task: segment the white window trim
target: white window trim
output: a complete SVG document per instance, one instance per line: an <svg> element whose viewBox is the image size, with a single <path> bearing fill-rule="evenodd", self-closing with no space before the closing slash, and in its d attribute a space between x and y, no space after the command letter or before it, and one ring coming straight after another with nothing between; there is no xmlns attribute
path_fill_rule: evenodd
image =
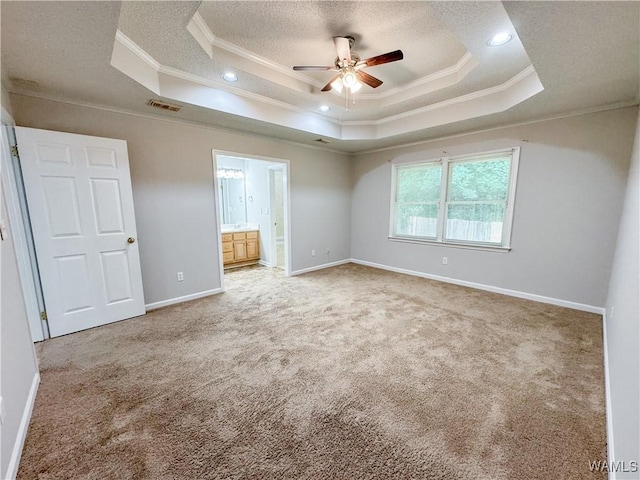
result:
<svg viewBox="0 0 640 480"><path fill-rule="evenodd" d="M449 157L445 156L439 158L406 162L392 162L389 228L389 240L405 242L446 246L491 251L511 251L511 245L513 218L520 152L520 146L510 148ZM502 244L448 240L444 238L444 234L446 226L446 202L449 178L449 164L467 161L478 161L484 157L491 158L501 154L511 156L508 191L503 225ZM397 167L415 164L426 164L428 163L441 163L441 185L440 200L438 204L438 210L436 238L394 234L397 179Z"/></svg>

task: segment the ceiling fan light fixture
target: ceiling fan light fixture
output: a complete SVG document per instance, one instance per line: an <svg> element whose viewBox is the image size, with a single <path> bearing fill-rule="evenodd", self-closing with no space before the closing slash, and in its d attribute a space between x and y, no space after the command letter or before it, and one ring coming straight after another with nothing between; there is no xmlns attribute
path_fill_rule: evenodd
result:
<svg viewBox="0 0 640 480"><path fill-rule="evenodd" d="M355 75L352 71L348 71L343 74L342 79L343 84L347 87L351 89L356 83L358 83Z"/></svg>
<svg viewBox="0 0 640 480"><path fill-rule="evenodd" d="M512 40L513 36L509 33L505 32L502 32L495 35L489 39L486 43L489 46L501 46L507 43Z"/></svg>
<svg viewBox="0 0 640 480"><path fill-rule="evenodd" d="M355 93L361 89L362 85L359 81L357 81L350 87L351 93Z"/></svg>
<svg viewBox="0 0 640 480"><path fill-rule="evenodd" d="M338 77L335 81L334 80L331 84L332 89L336 90L339 93L341 93L343 88L343 83L342 78Z"/></svg>

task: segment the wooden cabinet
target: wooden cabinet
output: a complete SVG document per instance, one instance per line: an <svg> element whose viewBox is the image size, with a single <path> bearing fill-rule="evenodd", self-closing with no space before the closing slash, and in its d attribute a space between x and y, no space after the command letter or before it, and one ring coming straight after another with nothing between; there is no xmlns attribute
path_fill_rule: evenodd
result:
<svg viewBox="0 0 640 480"><path fill-rule="evenodd" d="M222 243L223 263L225 268L248 265L258 263L260 258L259 247L259 231L246 231L248 232L228 233L222 234Z"/></svg>

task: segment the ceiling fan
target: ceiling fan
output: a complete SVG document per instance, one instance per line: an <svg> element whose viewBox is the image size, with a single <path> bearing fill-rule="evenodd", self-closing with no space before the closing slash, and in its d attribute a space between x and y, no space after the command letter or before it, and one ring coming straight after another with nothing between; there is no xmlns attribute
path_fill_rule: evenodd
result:
<svg viewBox="0 0 640 480"><path fill-rule="evenodd" d="M362 60L357 53L350 51L355 39L351 36L347 36L343 37L337 36L333 38L337 54L334 66L294 66L292 70L299 71L331 71L338 72L322 89L322 91L328 91L335 88L340 93L343 87L347 87L353 94L364 84L368 85L373 88L380 86L383 82L377 78L370 75L361 69L396 61L403 59L403 52L399 50L394 51Z"/></svg>

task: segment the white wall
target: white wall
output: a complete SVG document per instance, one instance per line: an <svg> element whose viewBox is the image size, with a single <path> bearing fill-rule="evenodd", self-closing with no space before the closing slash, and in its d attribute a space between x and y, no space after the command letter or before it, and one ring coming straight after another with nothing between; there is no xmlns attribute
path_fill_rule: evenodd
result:
<svg viewBox="0 0 640 480"><path fill-rule="evenodd" d="M348 156L282 142L263 137L234 133L154 118L131 115L19 95L11 95L16 124L23 126L122 139L128 142L136 217L139 237L145 300L147 304L220 288L219 255L214 241L218 234L215 222L216 201L213 186L212 149L243 154L290 160L292 258L290 267L294 271L315 266L328 261L326 256L311 257L310 249L330 246L332 251L329 261L348 259L350 254L350 164ZM184 271L184 282L176 282L177 271Z"/></svg>
<svg viewBox="0 0 640 480"><path fill-rule="evenodd" d="M38 383L38 371L33 344L31 338L21 289L13 243L9 234L8 239L1 242L1 306L0 319L0 393L6 415L1 426L0 455L0 478L9 478L15 474L33 404ZM8 222L3 196L1 215Z"/></svg>
<svg viewBox="0 0 640 480"><path fill-rule="evenodd" d="M640 396L640 254L640 236L639 232L640 214L640 115L636 127L635 139L622 216L620 223L607 300L606 318L608 367L612 421L614 456L613 461L624 461L629 468L629 462L636 461L640 466L640 420L639 416ZM640 472L618 473L616 478L639 478Z"/></svg>
<svg viewBox="0 0 640 480"><path fill-rule="evenodd" d="M637 109L633 107L460 136L397 149L357 156L353 167L352 236L352 257L369 262L562 300L592 307L604 307L617 229L631 152ZM402 155L411 157L438 158L446 151L450 156L487 151L521 145L520 162L516 197L511 252L502 253L429 245L401 243L388 240L391 178L391 160ZM448 265L442 265L442 256L448 257Z"/></svg>
<svg viewBox="0 0 640 480"><path fill-rule="evenodd" d="M1 272L0 289L0 395L2 399L3 408L6 413L0 428L0 478L5 479L15 475L39 379L35 353L29 330L13 242L11 236L12 230L9 224L4 195L4 189L0 187L1 192L0 197L0 217L7 226L7 238L0 242L0 268ZM5 102L7 98L3 89L2 97L3 107L10 112L10 106Z"/></svg>

